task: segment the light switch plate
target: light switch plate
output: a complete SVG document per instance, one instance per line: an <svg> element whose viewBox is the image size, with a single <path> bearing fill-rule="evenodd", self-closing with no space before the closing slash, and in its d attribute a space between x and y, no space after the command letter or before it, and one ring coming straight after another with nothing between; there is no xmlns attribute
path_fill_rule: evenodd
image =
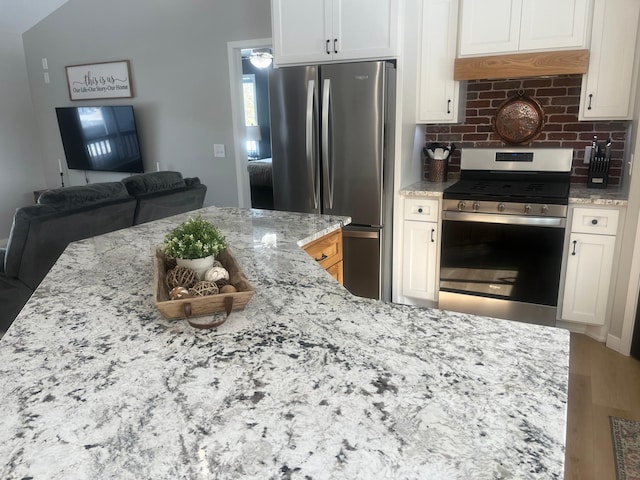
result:
<svg viewBox="0 0 640 480"><path fill-rule="evenodd" d="M223 144L214 144L214 157L222 158L225 157L225 145Z"/></svg>

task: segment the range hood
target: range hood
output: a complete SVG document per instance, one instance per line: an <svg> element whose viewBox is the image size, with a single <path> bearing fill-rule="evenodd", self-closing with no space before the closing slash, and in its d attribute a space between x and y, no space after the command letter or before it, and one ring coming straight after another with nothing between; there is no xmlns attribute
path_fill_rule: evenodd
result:
<svg viewBox="0 0 640 480"><path fill-rule="evenodd" d="M455 60L454 73L454 80L500 79L571 74L586 74L589 58L589 50L583 49L581 50L571 50L500 55L458 58Z"/></svg>

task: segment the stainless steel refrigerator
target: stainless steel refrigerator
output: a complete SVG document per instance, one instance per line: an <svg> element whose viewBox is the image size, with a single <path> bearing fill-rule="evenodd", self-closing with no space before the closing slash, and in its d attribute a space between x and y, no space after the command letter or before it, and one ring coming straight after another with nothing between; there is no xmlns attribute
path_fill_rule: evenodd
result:
<svg viewBox="0 0 640 480"><path fill-rule="evenodd" d="M284 67L272 70L269 78L274 204L276 210L342 215L352 217L352 223L343 229L344 284L347 289L359 296L389 300L391 295L391 252L394 118L395 108L395 65L391 62L380 61L342 64Z"/></svg>

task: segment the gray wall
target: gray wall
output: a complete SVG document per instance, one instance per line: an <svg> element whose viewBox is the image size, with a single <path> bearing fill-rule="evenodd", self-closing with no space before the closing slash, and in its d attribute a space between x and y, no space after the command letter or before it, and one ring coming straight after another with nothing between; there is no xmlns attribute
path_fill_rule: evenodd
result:
<svg viewBox="0 0 640 480"><path fill-rule="evenodd" d="M45 155L43 166L48 187L59 186L58 158L65 159L55 114L55 106L134 104L146 172L155 170L158 161L162 170L179 170L186 176L199 176L208 187L205 205L236 206L238 202L232 127L227 42L271 37L270 0L203 1L199 0L135 0L72 0L23 35L25 54L33 101L40 128L40 137ZM116 60L130 60L134 97L129 99L77 101L69 101L64 66ZM89 182L120 180L124 174L88 172ZM84 172L65 169L65 183L77 185L85 183ZM48 59L51 84L45 84L42 79L42 58ZM213 158L213 143L225 144L226 158Z"/></svg>
<svg viewBox="0 0 640 480"><path fill-rule="evenodd" d="M21 34L16 32L0 30L0 239L7 239L16 208L33 203L33 190L41 188L46 184L41 170L41 154L36 119L30 95Z"/></svg>

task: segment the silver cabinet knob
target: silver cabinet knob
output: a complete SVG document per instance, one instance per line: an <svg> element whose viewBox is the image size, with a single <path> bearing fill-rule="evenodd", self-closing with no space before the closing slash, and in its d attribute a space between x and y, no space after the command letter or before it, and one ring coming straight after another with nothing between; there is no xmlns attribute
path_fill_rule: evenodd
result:
<svg viewBox="0 0 640 480"><path fill-rule="evenodd" d="M459 201L458 204L458 210L460 211L464 210L464 209L466 205L464 201Z"/></svg>
<svg viewBox="0 0 640 480"><path fill-rule="evenodd" d="M530 204L526 204L524 207L524 212L525 214L529 214L531 211L531 206Z"/></svg>
<svg viewBox="0 0 640 480"><path fill-rule="evenodd" d="M541 214L545 215L546 214L548 213L549 209L550 208L546 205L542 205L541 208Z"/></svg>
<svg viewBox="0 0 640 480"><path fill-rule="evenodd" d="M504 212L506 207L504 204L505 203L500 203L497 208L499 212Z"/></svg>
<svg viewBox="0 0 640 480"><path fill-rule="evenodd" d="M478 202L474 202L473 205L473 211L476 212L478 211L480 207L480 203Z"/></svg>

